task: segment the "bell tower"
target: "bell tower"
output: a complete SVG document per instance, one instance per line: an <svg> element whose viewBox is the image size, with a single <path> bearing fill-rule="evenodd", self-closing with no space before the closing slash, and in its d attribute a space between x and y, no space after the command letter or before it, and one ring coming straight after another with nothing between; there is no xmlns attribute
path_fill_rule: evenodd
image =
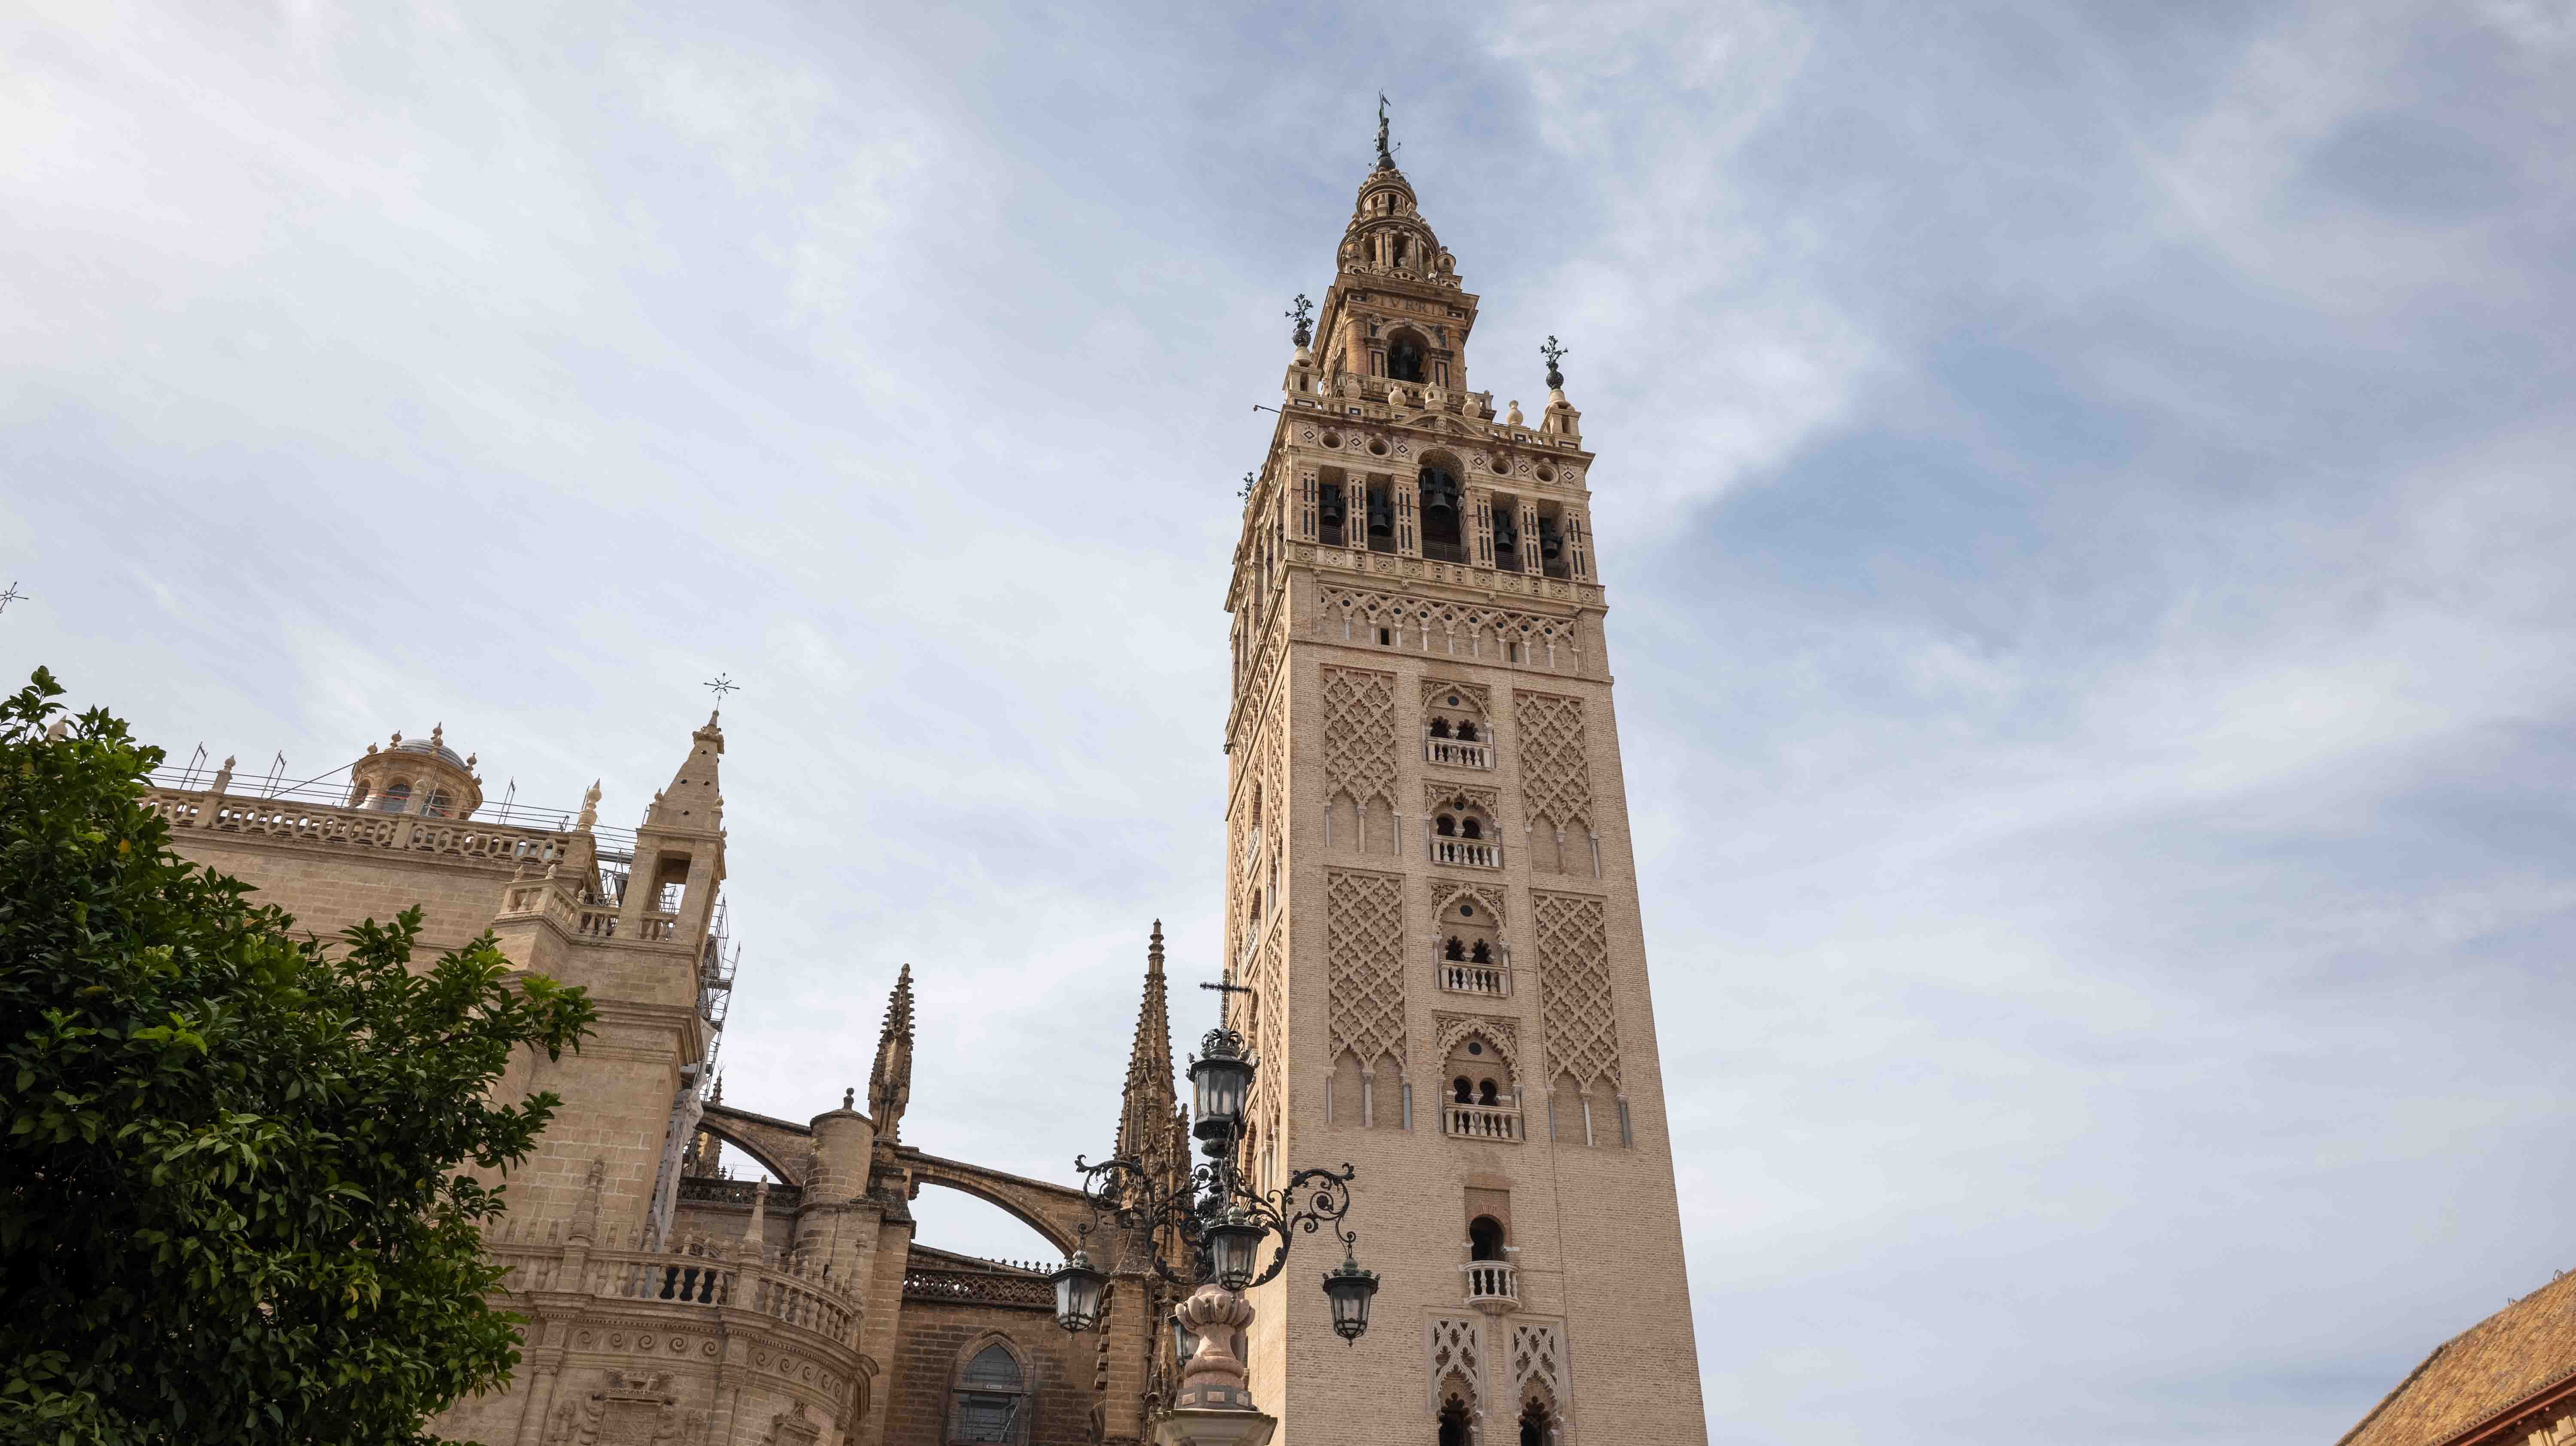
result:
<svg viewBox="0 0 2576 1446"><path fill-rule="evenodd" d="M1249 1356L1255 1398L1301 1446L1705 1441L1679 1221L1589 516L1593 462L1548 339L1547 400L1536 424L1470 386L1467 348L1478 310L1388 148L1382 102L1377 158L1362 182L1319 309L1300 296L1277 428L1248 493L1225 606L1232 619L1233 690L1228 719L1227 910L1230 1015L1263 1062L1247 1112L1246 1167L1264 1189L1303 1166L1356 1164L1353 1223L1383 1280L1372 1330L1347 1350L1321 1320L1320 1257L1258 1290Z"/></svg>

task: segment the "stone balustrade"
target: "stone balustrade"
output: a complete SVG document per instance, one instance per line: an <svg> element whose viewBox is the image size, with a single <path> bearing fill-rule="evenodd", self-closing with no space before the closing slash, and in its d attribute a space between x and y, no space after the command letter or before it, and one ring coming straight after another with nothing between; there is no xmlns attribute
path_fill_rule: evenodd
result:
<svg viewBox="0 0 2576 1446"><path fill-rule="evenodd" d="M1054 1287L1046 1276L987 1271L914 1267L905 1273L903 1288L905 1298L947 1303L967 1303L1052 1312L1055 1308Z"/></svg>
<svg viewBox="0 0 2576 1446"><path fill-rule="evenodd" d="M1471 741L1434 737L1425 737L1425 761L1437 765L1486 770L1490 770L1494 765L1493 745L1487 741Z"/></svg>
<svg viewBox="0 0 2576 1446"><path fill-rule="evenodd" d="M1466 1281L1465 1303L1488 1313L1499 1313L1518 1309L1520 1302L1517 1285L1517 1266L1507 1261L1486 1260L1469 1262L1462 1268Z"/></svg>
<svg viewBox="0 0 2576 1446"><path fill-rule="evenodd" d="M1500 843L1489 840L1434 836L1429 839L1429 857L1432 862L1452 866L1498 870L1503 867L1503 848Z"/></svg>
<svg viewBox="0 0 2576 1446"><path fill-rule="evenodd" d="M1522 1137L1517 1107L1452 1103L1444 1103L1444 1133L1457 1137L1518 1142Z"/></svg>
<svg viewBox="0 0 2576 1446"><path fill-rule="evenodd" d="M1511 995L1511 971L1507 966L1496 964L1479 964L1441 959L1434 955L1440 988L1447 992L1505 998Z"/></svg>
<svg viewBox="0 0 2576 1446"><path fill-rule="evenodd" d="M152 787L143 801L173 827L353 848L414 852L500 863L551 863L566 858L572 836L567 832L422 815L391 814L277 798L253 798Z"/></svg>
<svg viewBox="0 0 2576 1446"><path fill-rule="evenodd" d="M684 1204L695 1203L748 1207L753 1205L761 1181L739 1180L716 1177L683 1175L678 1183L677 1201ZM802 1186L772 1181L769 1185L769 1209L779 1211L793 1211L802 1201Z"/></svg>
<svg viewBox="0 0 2576 1446"><path fill-rule="evenodd" d="M672 1248L652 1248L640 1242L624 1249L575 1247L553 1240L513 1241L506 1230L501 1240L486 1239L487 1252L506 1272L501 1288L512 1293L570 1293L634 1303L657 1303L684 1311L731 1310L767 1317L811 1332L835 1344L855 1350L862 1311L858 1296L840 1283L822 1280L791 1261L782 1263L745 1245L730 1249L712 1241L694 1241ZM559 1234L560 1221L547 1234Z"/></svg>

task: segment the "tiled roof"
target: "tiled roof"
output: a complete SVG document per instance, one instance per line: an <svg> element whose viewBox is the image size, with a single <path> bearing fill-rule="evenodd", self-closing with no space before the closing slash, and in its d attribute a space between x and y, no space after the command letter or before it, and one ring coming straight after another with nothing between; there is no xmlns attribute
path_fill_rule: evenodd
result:
<svg viewBox="0 0 2576 1446"><path fill-rule="evenodd" d="M2436 1446L2525 1400L2576 1379L2576 1272L2563 1275L2440 1346L2341 1440L2336 1446Z"/></svg>

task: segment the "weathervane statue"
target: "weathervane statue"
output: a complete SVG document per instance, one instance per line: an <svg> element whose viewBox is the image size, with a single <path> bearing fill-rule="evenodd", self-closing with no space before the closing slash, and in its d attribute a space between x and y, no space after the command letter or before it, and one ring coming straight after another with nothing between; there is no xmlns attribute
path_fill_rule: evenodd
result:
<svg viewBox="0 0 2576 1446"><path fill-rule="evenodd" d="M1389 144L1388 99L1382 92L1379 97L1379 109L1377 135L1377 165L1379 169L1393 169L1394 163Z"/></svg>

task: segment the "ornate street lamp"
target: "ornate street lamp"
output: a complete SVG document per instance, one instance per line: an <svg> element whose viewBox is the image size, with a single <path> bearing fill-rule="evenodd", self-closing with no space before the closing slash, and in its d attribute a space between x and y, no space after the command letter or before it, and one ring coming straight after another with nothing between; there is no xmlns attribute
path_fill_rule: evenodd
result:
<svg viewBox="0 0 2576 1446"><path fill-rule="evenodd" d="M1100 1319L1103 1299L1108 1280L1107 1275L1093 1267L1087 1254L1078 1248L1050 1278L1055 1294L1057 1320L1067 1331L1076 1332L1092 1328Z"/></svg>
<svg viewBox="0 0 2576 1446"><path fill-rule="evenodd" d="M1136 1157L1119 1156L1095 1165L1076 1157L1089 1204L1125 1240L1140 1246L1156 1274L1192 1293L1175 1308L1168 1323L1180 1364L1180 1384L1169 1403L1171 1417L1189 1417L1200 1439L1216 1440L1209 1412L1243 1423L1219 1433L1247 1444L1266 1438L1268 1418L1257 1413L1233 1345L1254 1317L1242 1293L1281 1274L1294 1234L1326 1228L1345 1246L1345 1260L1322 1278L1335 1332L1348 1342L1365 1333L1379 1278L1354 1258L1356 1235L1344 1228L1355 1169L1295 1171L1280 1190L1263 1192L1245 1180L1238 1163L1246 1128L1244 1110L1259 1065L1239 1033L1221 1028L1208 1034L1189 1066L1195 1104L1193 1132L1206 1159L1183 1175L1158 1173ZM1104 1276L1079 1249L1054 1276L1059 1325L1076 1332L1099 1327Z"/></svg>
<svg viewBox="0 0 2576 1446"><path fill-rule="evenodd" d="M1372 1302L1378 1287L1377 1273L1361 1268L1347 1249L1345 1262L1323 1277L1323 1285L1331 1304L1334 1330L1351 1344L1367 1330Z"/></svg>
<svg viewBox="0 0 2576 1446"><path fill-rule="evenodd" d="M1256 1067L1239 1034L1225 1029L1209 1033L1202 1042L1203 1052L1188 1066L1194 1093L1194 1135L1202 1141L1202 1152L1212 1157L1229 1154L1242 1133L1244 1108Z"/></svg>

